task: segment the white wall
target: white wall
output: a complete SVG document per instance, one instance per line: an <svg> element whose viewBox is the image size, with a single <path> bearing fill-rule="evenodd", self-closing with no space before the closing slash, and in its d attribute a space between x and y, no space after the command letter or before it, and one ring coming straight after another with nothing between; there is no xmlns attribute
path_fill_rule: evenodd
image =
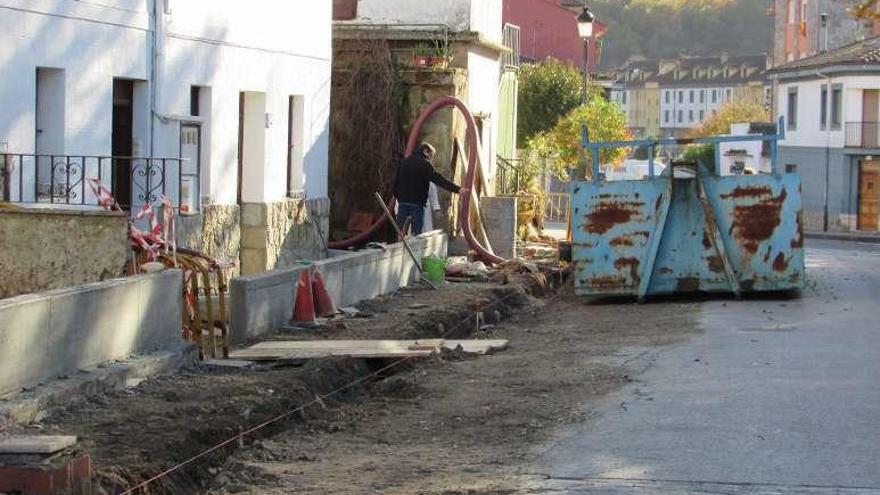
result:
<svg viewBox="0 0 880 495"><path fill-rule="evenodd" d="M468 95L467 104L474 115L482 114L489 117L484 121L482 155L481 160L484 166L484 173L487 180L494 177L497 148L498 142L499 112L500 60L498 52L476 46L471 46L468 51Z"/></svg>
<svg viewBox="0 0 880 495"><path fill-rule="evenodd" d="M880 78L867 76L846 76L827 79L816 79L807 81L781 82L777 88L776 118L783 115L786 119L786 138L779 143L784 146L825 147L840 148L844 147L846 122L858 122L862 120L862 89L880 89ZM832 129L830 125L825 129L820 129L821 95L821 85L829 85L828 106L828 120L830 124L831 116L831 85L843 84L843 103L842 124L839 129ZM798 92L797 113L797 130L788 129L789 118L787 111L789 88L796 87Z"/></svg>
<svg viewBox="0 0 880 495"><path fill-rule="evenodd" d="M359 0L357 19L350 21L343 21L339 24L353 23L384 24L404 24L414 28L418 25L442 25L459 32L473 31L480 33L489 40L500 42L502 38L502 0L432 0L428 1L410 0Z"/></svg>
<svg viewBox="0 0 880 495"><path fill-rule="evenodd" d="M231 204L237 200L238 95L242 90L266 93L266 167L254 197L266 201L283 199L287 191L288 97L301 96L303 120L293 141L300 143L303 175L300 179L309 198L326 197L331 57L331 0L310 1L306 7L298 2L216 0L209 3L171 0L158 46L157 80L144 85L157 96L156 117L146 128L143 155L179 157L179 126L181 121L201 122L203 129L203 194L212 203ZM0 138L10 152L29 153L34 152L35 84L36 66L65 69L66 99L64 152L70 154L111 155L112 78L151 81L153 70L150 60L150 13L154 0L116 0L109 6L72 0L0 0L0 28L4 41L0 46ZM190 85L209 87L200 117L189 117ZM151 126L154 133L151 147L148 133Z"/></svg>

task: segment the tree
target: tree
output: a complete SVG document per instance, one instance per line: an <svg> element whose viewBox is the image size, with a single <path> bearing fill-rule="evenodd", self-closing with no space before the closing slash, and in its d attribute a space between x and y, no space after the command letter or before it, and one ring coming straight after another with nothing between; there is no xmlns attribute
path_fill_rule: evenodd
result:
<svg viewBox="0 0 880 495"><path fill-rule="evenodd" d="M768 122L772 121L769 111L762 105L758 103L745 101L731 102L721 107L717 112L713 114L700 126L694 129L689 133L691 137L697 137L729 134L731 124L745 122Z"/></svg>
<svg viewBox="0 0 880 495"><path fill-rule="evenodd" d="M523 146L538 133L548 131L554 127L560 118L567 114L582 102L583 75L573 66L554 59L548 59L538 63L524 64L521 68L519 76L518 111L518 125L517 136L519 145Z"/></svg>
<svg viewBox="0 0 880 495"><path fill-rule="evenodd" d="M590 141L625 140L631 138L627 129L625 115L618 105L599 96L592 96L587 104L578 106L558 121L552 130L536 135L529 143L526 166L530 168L545 167L548 174L562 178L566 177L568 168L578 164L592 163L591 152L582 148L582 130L584 125L588 128ZM603 150L599 161L604 164L610 163L614 164L621 163L628 150L621 148ZM540 160L538 165L532 160Z"/></svg>

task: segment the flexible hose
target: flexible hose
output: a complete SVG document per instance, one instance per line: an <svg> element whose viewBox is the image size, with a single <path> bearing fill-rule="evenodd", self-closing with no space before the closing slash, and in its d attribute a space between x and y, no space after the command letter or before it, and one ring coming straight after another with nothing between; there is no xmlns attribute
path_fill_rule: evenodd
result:
<svg viewBox="0 0 880 495"><path fill-rule="evenodd" d="M480 146L475 119L464 102L457 98L450 96L445 96L439 98L427 106L417 119L409 136L405 152L405 156L412 154L416 148L422 128L430 117L438 111L447 107L453 107L459 110L465 119L467 126L467 139L468 147L467 170L464 183L461 187L468 189L459 195L459 216L465 238L470 248L474 250L482 261L491 264L503 263L507 260L496 255L491 251L480 244L474 235L470 223L470 196L473 192L477 168L481 166L480 159ZM383 215L368 229L362 233L348 239L331 242L327 245L334 249L343 249L365 242L382 227L386 219ZM389 208L393 209L397 199L393 197L389 203Z"/></svg>

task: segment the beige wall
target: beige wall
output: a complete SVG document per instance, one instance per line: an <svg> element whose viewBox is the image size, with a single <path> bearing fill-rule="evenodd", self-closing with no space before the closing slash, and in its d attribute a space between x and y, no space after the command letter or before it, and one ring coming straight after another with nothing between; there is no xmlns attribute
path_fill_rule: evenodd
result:
<svg viewBox="0 0 880 495"><path fill-rule="evenodd" d="M129 251L128 220L124 215L95 211L78 211L38 209L26 209L15 211L0 211L0 298L67 287L114 278L122 275Z"/></svg>

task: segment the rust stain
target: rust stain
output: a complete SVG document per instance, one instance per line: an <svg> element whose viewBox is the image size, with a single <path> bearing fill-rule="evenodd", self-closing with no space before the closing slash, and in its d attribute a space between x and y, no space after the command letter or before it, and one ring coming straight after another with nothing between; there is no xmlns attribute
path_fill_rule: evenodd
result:
<svg viewBox="0 0 880 495"><path fill-rule="evenodd" d="M759 186L737 187L730 193L721 195L722 198L727 199L733 198L760 197L772 195L772 191L770 187L765 185L766 186Z"/></svg>
<svg viewBox="0 0 880 495"><path fill-rule="evenodd" d="M724 271L724 265L723 258L717 254L713 256L707 257L708 264L710 271L716 273L720 273Z"/></svg>
<svg viewBox="0 0 880 495"><path fill-rule="evenodd" d="M604 276L592 278L593 279L582 280L582 284L595 288L602 289L607 289L622 288L627 286L627 282L625 278L616 276Z"/></svg>
<svg viewBox="0 0 880 495"><path fill-rule="evenodd" d="M796 219L797 225L797 231L795 235L790 244L792 249L796 249L803 248L804 244L804 240L802 220L802 214L803 213L799 212Z"/></svg>
<svg viewBox="0 0 880 495"><path fill-rule="evenodd" d="M743 248L751 254L756 254L760 242L770 238L775 230L780 224L781 220L780 215L782 206L787 196L787 192L784 188L778 196L769 198L752 205L737 205L734 209L734 219L731 229L735 234Z"/></svg>
<svg viewBox="0 0 880 495"><path fill-rule="evenodd" d="M678 280L676 290L679 292L694 292L699 291L700 287L700 283L699 278L695 277L680 277Z"/></svg>
<svg viewBox="0 0 880 495"><path fill-rule="evenodd" d="M640 209L645 204L641 202L608 202L606 203L599 203L592 213L588 214L583 229L592 234L604 234L616 225L626 223L630 221L632 217L640 213Z"/></svg>
<svg viewBox="0 0 880 495"><path fill-rule="evenodd" d="M640 263L639 259L632 257L627 258L620 258L616 260L614 265L617 270L622 270L628 267L630 270L630 276L634 284L639 284L641 280L639 275L638 270Z"/></svg>
<svg viewBox="0 0 880 495"><path fill-rule="evenodd" d="M768 246L767 251L764 256L763 261L764 263L768 263L771 255L772 250L772 246Z"/></svg>
<svg viewBox="0 0 880 495"><path fill-rule="evenodd" d="M780 252L774 260L773 265L773 269L778 272L782 272L786 271L789 265L789 260L786 259L784 253Z"/></svg>
<svg viewBox="0 0 880 495"><path fill-rule="evenodd" d="M630 247L635 246L631 236L621 236L615 238L611 240L609 244L616 247Z"/></svg>
<svg viewBox="0 0 880 495"><path fill-rule="evenodd" d="M709 236L708 232L704 230L702 240L702 244L705 249L709 249L713 247L713 245Z"/></svg>

